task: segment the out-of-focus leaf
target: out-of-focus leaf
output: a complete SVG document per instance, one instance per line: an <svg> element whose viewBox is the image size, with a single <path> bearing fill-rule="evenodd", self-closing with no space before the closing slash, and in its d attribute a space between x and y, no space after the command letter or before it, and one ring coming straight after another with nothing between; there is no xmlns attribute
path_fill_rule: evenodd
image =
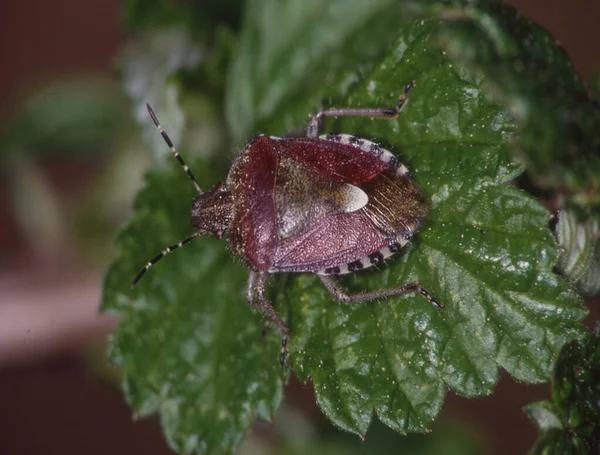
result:
<svg viewBox="0 0 600 455"><path fill-rule="evenodd" d="M134 30L144 30L183 25L196 34L206 36L217 27L222 24L226 24L234 30L238 29L241 21L242 5L242 0L190 0L186 1L154 0L125 0L122 7L125 27Z"/></svg>
<svg viewBox="0 0 600 455"><path fill-rule="evenodd" d="M597 220L593 218L581 221L575 212L569 210L565 210L560 213L556 231L558 243L562 250L561 258L558 264L559 269L583 295L592 296L600 293L600 233Z"/></svg>
<svg viewBox="0 0 600 455"><path fill-rule="evenodd" d="M546 431L557 430L562 431L564 430L561 419L554 404L547 401L532 403L525 406L524 409L527 413L530 419L542 430Z"/></svg>
<svg viewBox="0 0 600 455"><path fill-rule="evenodd" d="M527 406L526 410L532 420L540 427L541 436L530 454L583 455L597 455L600 449L600 343L597 336L590 333L581 339L571 342L564 346L553 369L552 380L552 393L553 403L547 402L535 403Z"/></svg>
<svg viewBox="0 0 600 455"><path fill-rule="evenodd" d="M138 36L121 54L121 66L125 90L133 101L135 118L141 127L157 164L163 165L170 152L149 117L146 105L150 104L160 117L162 125L174 143L187 149L189 155L208 156L223 148L225 132L220 105L224 84L223 77L225 62L232 50L231 36L222 29L213 47L209 49L206 45L195 40L191 34L180 28L154 31Z"/></svg>
<svg viewBox="0 0 600 455"><path fill-rule="evenodd" d="M17 152L8 157L3 164L7 179L12 210L22 232L26 236L28 243L38 254L52 256L58 253L58 249L65 244L68 230L66 225L64 208L45 175L29 156Z"/></svg>
<svg viewBox="0 0 600 455"><path fill-rule="evenodd" d="M400 435L378 422L374 422L367 438L359 444L353 436L335 429L330 425L315 426L315 419L309 419L298 412L290 412L284 405L275 419L275 430L279 438L275 441L264 441L264 438L251 437L242 445L240 455L298 455L302 454L323 455L359 455L392 454L397 453L415 455L475 455L484 453L483 442L473 430L462 423L457 421L436 423L432 432L426 435L418 434Z"/></svg>
<svg viewBox="0 0 600 455"><path fill-rule="evenodd" d="M0 140L0 149L4 154L17 150L21 153L37 153L51 151L56 157L56 152L65 153L82 152L115 142L115 137L119 135L127 124L124 113L124 105L114 89L105 80L81 78L77 81L68 79L57 81L46 85L32 93L3 131Z"/></svg>
<svg viewBox="0 0 600 455"><path fill-rule="evenodd" d="M156 112L160 112L161 122L171 138L176 143L180 144L184 125L184 115L181 109L179 96L179 85L170 78L182 69L196 68L202 60L202 50L183 29L176 28L152 33L139 37L124 50L121 57L121 66L124 89L134 104L134 117L143 128L143 133L157 161L161 164L170 152L161 137L157 135L155 126L149 119L146 104L150 104Z"/></svg>
<svg viewBox="0 0 600 455"><path fill-rule="evenodd" d="M529 174L538 187L552 190L562 195L567 204L588 215L591 209L597 219L600 215L600 104L593 99L564 51L546 30L520 15L511 7L495 4L486 8L464 7L442 7L440 16L450 21L451 27L445 27L441 35L444 47L457 57L463 60L473 72L485 75L486 86L497 99L509 106L519 125L519 144L513 150L526 165Z"/></svg>
<svg viewBox="0 0 600 455"><path fill-rule="evenodd" d="M588 78L588 83L591 95L597 100L600 99L600 68L596 68Z"/></svg>

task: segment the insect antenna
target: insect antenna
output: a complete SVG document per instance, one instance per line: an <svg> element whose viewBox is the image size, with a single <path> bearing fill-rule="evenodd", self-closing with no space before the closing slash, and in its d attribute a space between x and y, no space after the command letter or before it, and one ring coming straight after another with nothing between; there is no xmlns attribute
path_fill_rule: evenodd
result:
<svg viewBox="0 0 600 455"><path fill-rule="evenodd" d="M131 284L132 290L141 279L147 270L155 264L165 256L178 248L179 248L190 242L194 239L204 234L205 233L200 231L193 234L189 237L182 241L177 244L169 246L163 251L159 254L150 260L138 273L134 279Z"/></svg>
<svg viewBox="0 0 600 455"><path fill-rule="evenodd" d="M196 180L191 171L179 153L178 153L171 140L160 124L154 112L149 104L147 104L147 109L154 123L157 128L176 159L184 170L194 185L199 194L202 194L203 192Z"/></svg>

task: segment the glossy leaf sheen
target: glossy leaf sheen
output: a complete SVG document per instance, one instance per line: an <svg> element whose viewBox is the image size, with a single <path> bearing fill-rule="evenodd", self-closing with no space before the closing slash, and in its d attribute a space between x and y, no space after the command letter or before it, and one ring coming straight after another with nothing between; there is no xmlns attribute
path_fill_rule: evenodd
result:
<svg viewBox="0 0 600 455"><path fill-rule="evenodd" d="M276 31L282 39L264 42L248 17L241 36L245 38L229 78L229 119L235 139L261 125L265 134L281 133L284 127L302 128L307 114L317 110L320 98L331 88L332 105L391 107L409 79L417 80L406 109L397 120L347 119L327 122L326 129L352 133L377 141L394 151L409 168L431 200L431 212L421 230L401 255L378 270L343 278L342 283L348 290L378 289L418 280L446 307L437 309L421 296L408 296L346 306L336 303L312 275L279 275L270 292L276 308L291 328L288 362L301 381L312 378L320 407L338 427L364 436L375 412L386 425L399 431L426 431L442 406L447 386L468 397L490 393L497 380L499 365L521 381L546 381L551 360L563 342L579 333L585 312L575 294L551 271L557 259L557 247L547 226L548 212L526 193L506 185L522 171L508 156L507 149L513 126L504 111L481 94L482 83L445 58L431 40L435 23L416 22L393 40L383 41L363 53L365 61L352 60L355 28L367 19L372 33L377 23L387 24L396 10L382 1L366 17L325 28L320 3L293 28ZM111 343L111 358L123 369L127 399L139 415L159 410L171 445L181 452L222 453L238 443L254 416L269 418L279 403L286 373L278 364L279 333L273 331L261 338L262 318L252 314L245 303L243 267L229 257L224 245L203 237L167 258L151 270L133 293L127 286L143 262L190 233L189 216L191 185L173 162L170 171L153 172L136 205L136 215L118 238L119 255L106 278L103 309L123 312L124 318ZM308 36L312 46L333 43L296 67L281 62L303 62L304 43L293 38L313 31L313 25L332 40ZM265 15L265 36L287 25ZM265 1L265 14L275 5ZM256 71L268 68L259 78ZM204 168L192 167L197 175ZM319 68L310 65L315 57Z"/></svg>
<svg viewBox="0 0 600 455"><path fill-rule="evenodd" d="M585 314L575 294L550 271L557 260L557 247L547 226L548 212L524 192L505 185L521 171L507 156L507 140L513 127L503 111L480 92L481 84L447 61L430 43L433 24L419 23L410 28L392 45L391 51L350 93L347 106L391 106L403 83L414 78L418 85L411 93L409 104L398 120L343 120L338 131L351 131L393 146L432 200L431 214L405 254L378 271L362 273L342 280L343 285L354 291L390 287L417 280L446 306L439 311L420 295L345 306L334 302L315 277L301 276L285 292L285 301L290 303L291 357L295 374L304 381L312 377L318 401L325 413L340 427L364 436L375 411L383 422L400 431L425 431L440 410L447 385L462 395L473 396L490 393L497 380L499 365L520 381L537 382L547 380L550 361L565 339L575 335L577 323Z"/></svg>

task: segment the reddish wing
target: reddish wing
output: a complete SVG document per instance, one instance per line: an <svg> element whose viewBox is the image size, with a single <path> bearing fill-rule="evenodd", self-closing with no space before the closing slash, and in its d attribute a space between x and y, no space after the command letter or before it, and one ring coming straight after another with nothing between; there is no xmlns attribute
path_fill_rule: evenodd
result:
<svg viewBox="0 0 600 455"><path fill-rule="evenodd" d="M323 218L299 235L282 241L277 249L271 271L314 271L325 268L337 266L352 262L377 251L389 245L389 240L376 230L373 225L362 212L344 213Z"/></svg>
<svg viewBox="0 0 600 455"><path fill-rule="evenodd" d="M281 241L277 249L271 270L290 271L309 271L336 266L351 262L375 252L389 244L389 240L376 230L373 225L362 212L331 214L316 221L304 231L295 236ZM372 180L389 168L388 164L374 155L348 144L320 139L281 139L277 141L278 154L289 157L311 168L325 179L356 185L363 184Z"/></svg>
<svg viewBox="0 0 600 455"><path fill-rule="evenodd" d="M265 137L265 139L275 142L279 154L289 157L313 169L323 177L330 180L357 185L367 182L389 168L387 164L375 156L356 147L346 144L320 139L313 139L295 138L274 140Z"/></svg>
<svg viewBox="0 0 600 455"><path fill-rule="evenodd" d="M319 139L275 139L264 136L258 136L249 142L232 167L228 179L228 186L232 194L234 202L232 225L238 227L228 233L228 239L233 251L255 270L280 270L313 271L317 269L351 262L376 251L388 245L388 240L378 232L362 212L341 213L317 219L302 232L285 239L279 238L277 227L277 213L275 200L277 167L280 157L287 157L313 170L322 177L331 181L359 185L370 181L388 169L388 165L375 156L350 145Z"/></svg>

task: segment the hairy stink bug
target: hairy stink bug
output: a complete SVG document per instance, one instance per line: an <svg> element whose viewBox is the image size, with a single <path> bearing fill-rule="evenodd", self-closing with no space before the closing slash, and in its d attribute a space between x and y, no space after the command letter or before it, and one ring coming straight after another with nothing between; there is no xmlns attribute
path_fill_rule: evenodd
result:
<svg viewBox="0 0 600 455"><path fill-rule="evenodd" d="M148 269L166 255L201 235L211 233L220 239L224 233L232 250L250 269L247 291L248 304L261 309L269 321L278 325L282 338L280 360L283 365L288 338L288 329L265 296L265 285L269 275L278 272L311 272L316 274L335 299L341 302L357 302L418 291L433 304L439 305L416 281L398 287L348 295L331 276L356 272L379 264L405 245L419 226L427 207L426 199L410 177L407 168L392 154L373 142L343 134L318 135L323 118L329 116L356 116L396 118L406 104L408 93L415 84L412 80L407 86L393 109L331 109L322 111L311 118L303 137L269 137L261 135L250 140L234 162L225 183L220 182L210 191L203 191L148 105L148 110L157 128L199 193L192 206L192 224L199 230L183 241L166 249L147 263L132 282L133 288Z"/></svg>

